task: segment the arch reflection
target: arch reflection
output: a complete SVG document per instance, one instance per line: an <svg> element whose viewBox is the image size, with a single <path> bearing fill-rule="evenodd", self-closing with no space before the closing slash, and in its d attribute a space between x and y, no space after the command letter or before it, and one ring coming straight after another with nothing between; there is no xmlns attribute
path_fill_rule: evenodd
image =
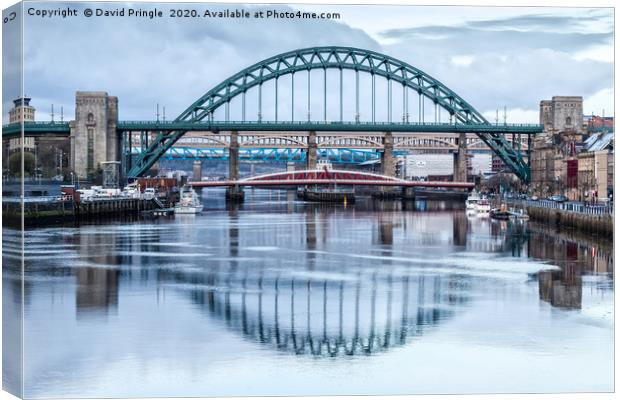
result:
<svg viewBox="0 0 620 400"><path fill-rule="evenodd" d="M246 268L237 271L222 269L206 274L204 280L197 276L185 279L175 276L176 280L189 281L195 285L195 289L189 289L189 296L205 313L222 321L228 328L241 334L247 339L269 346L277 350L301 355L326 356L331 357L375 354L404 344L455 315L455 306L467 301L463 279L426 275L417 276L389 274L376 270L341 270L336 273L325 271L304 271L313 275L342 275L345 279L305 278L303 273L293 274L277 272L264 268L257 270Z"/></svg>

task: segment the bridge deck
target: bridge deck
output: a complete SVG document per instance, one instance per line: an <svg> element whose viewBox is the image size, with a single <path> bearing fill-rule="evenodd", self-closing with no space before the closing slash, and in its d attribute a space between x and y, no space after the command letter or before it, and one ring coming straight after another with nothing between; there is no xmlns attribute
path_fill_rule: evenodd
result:
<svg viewBox="0 0 620 400"><path fill-rule="evenodd" d="M542 126L534 124L474 124L422 123L370 122L351 122L329 121L325 122L307 121L293 121L285 122L265 121L261 122L251 121L215 121L207 122L169 121L119 121L117 127L118 131L160 131L167 132L190 131L206 131L210 132L229 131L296 131L339 132L343 134L347 132L401 132L424 133L470 133L535 134L542 131ZM24 122L24 135L69 135L70 131L69 122ZM4 125L2 129L3 137L15 137L21 134L22 125L18 123Z"/></svg>
<svg viewBox="0 0 620 400"><path fill-rule="evenodd" d="M260 187L269 186L294 186L317 185L334 185L334 184L346 186L385 186L406 187L437 188L451 188L472 189L475 185L470 182L452 182L430 181L423 182L417 181L391 181L376 179L378 180L342 179L276 179L271 180L242 180L210 181L188 182L192 187L217 187L248 186Z"/></svg>

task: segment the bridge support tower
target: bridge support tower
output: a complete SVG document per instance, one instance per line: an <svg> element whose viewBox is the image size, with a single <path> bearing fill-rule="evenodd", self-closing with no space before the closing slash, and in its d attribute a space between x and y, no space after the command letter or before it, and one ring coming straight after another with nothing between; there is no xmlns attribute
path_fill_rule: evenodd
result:
<svg viewBox="0 0 620 400"><path fill-rule="evenodd" d="M239 180L239 152L238 131L232 131L230 135L229 158L229 180L235 181ZM232 201L243 201L244 197L244 193L242 188L238 186L232 186L226 189L226 199Z"/></svg>
<svg viewBox="0 0 620 400"><path fill-rule="evenodd" d="M306 158L307 165L307 169L317 169L317 146L316 131L310 131L308 136L308 140L307 159Z"/></svg>
<svg viewBox="0 0 620 400"><path fill-rule="evenodd" d="M462 132L459 134L458 145L458 149L456 153L454 153L454 168L453 181L463 182L467 181L468 170L467 165L467 154L466 133Z"/></svg>
<svg viewBox="0 0 620 400"><path fill-rule="evenodd" d="M102 181L102 162L121 161L120 136L117 131L118 117L118 99L114 96L110 96L105 92L89 92L77 91L76 98L75 120L70 123L70 138L71 150L70 167L79 179L98 183Z"/></svg>

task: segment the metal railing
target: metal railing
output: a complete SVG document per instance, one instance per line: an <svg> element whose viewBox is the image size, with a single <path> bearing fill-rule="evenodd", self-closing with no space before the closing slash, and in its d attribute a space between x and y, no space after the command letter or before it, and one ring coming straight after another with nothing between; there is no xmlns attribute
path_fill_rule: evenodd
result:
<svg viewBox="0 0 620 400"><path fill-rule="evenodd" d="M248 125L260 123L267 124L307 124L307 123L320 125L325 124L370 125L402 125L425 126L452 126L456 125L461 126L482 127L495 127L499 126L514 127L541 128L540 124L518 123L495 124L471 123L465 123L459 122L455 123L437 122L419 122L409 121L405 122L395 121L363 121L331 120L247 120L212 120L190 121L182 120L178 121L172 120L165 121L139 120L120 120L118 124L149 125L172 126L182 124L201 124L205 125L214 124L248 124Z"/></svg>
<svg viewBox="0 0 620 400"><path fill-rule="evenodd" d="M509 199L505 201L508 205L519 206L523 208L527 206L556 209L571 212L592 215L613 215L613 205L579 203L563 202L558 202L550 200L535 200L513 199Z"/></svg>

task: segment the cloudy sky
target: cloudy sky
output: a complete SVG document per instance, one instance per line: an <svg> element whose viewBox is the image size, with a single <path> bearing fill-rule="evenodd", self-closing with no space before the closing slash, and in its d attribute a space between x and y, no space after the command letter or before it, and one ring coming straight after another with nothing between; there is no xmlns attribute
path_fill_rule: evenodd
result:
<svg viewBox="0 0 620 400"><path fill-rule="evenodd" d="M67 119L73 118L75 90L102 90L119 97L120 119L155 119L156 103L166 106L167 119L172 119L212 87L245 67L275 54L299 48L326 45L343 45L379 51L409 63L443 82L491 120L495 119L495 110L507 106L509 122L538 122L538 101L557 95L578 95L584 97L584 113L613 114L613 9L521 7L327 6L297 5L293 6L227 5L187 4L201 13L207 9L246 9L253 12L259 9L300 10L339 12L340 20L240 20L96 18L82 17L85 4L69 3L71 7L78 8L79 17L67 19L24 16L24 71L25 91L37 109L37 119L48 119L52 103L57 111L62 105ZM155 8L165 11L170 7L149 3L89 3L88 7L110 9L133 7L148 10ZM66 7L67 3L29 3L40 9ZM316 95L312 102L313 115L322 116L322 104ZM306 115L304 101L296 99L296 115ZM6 89L4 99L4 122L12 95ZM352 115L352 102L346 101L345 114ZM289 93L281 93L281 105L291 98Z"/></svg>

